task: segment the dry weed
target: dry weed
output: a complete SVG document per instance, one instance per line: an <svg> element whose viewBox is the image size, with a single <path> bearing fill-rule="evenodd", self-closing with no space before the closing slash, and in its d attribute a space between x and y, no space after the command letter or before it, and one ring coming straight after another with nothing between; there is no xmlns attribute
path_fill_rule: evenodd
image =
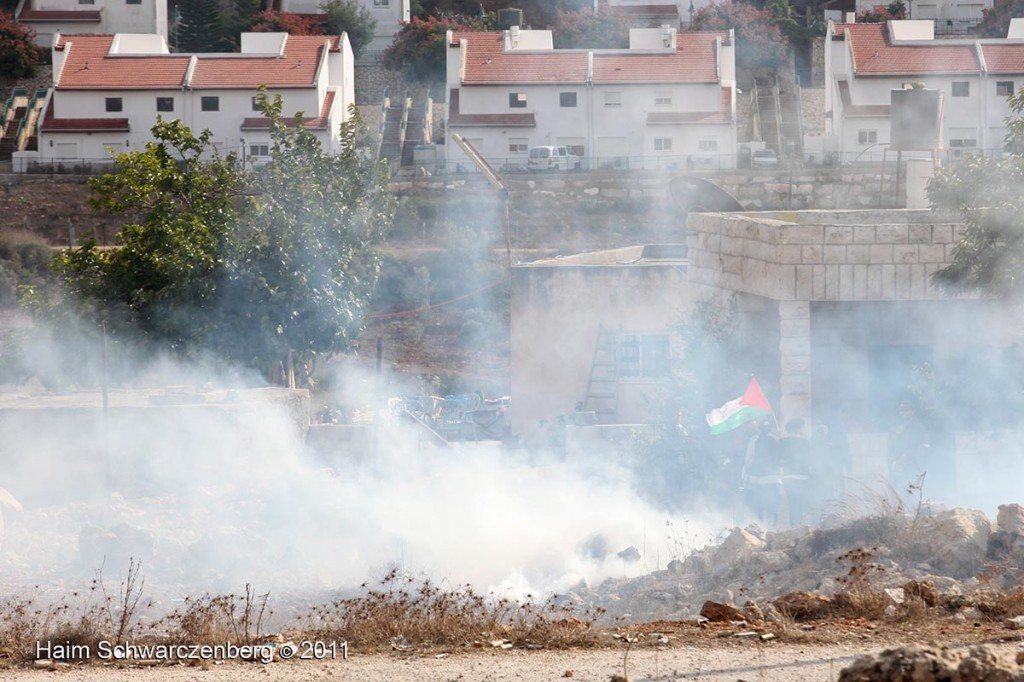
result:
<svg viewBox="0 0 1024 682"><path fill-rule="evenodd" d="M212 595L208 594L198 597L186 597L184 606L165 616L152 627L169 643L218 645L229 641L239 644L251 644L263 638L263 620L273 612L268 610L269 593L257 594L250 584L246 584L244 594Z"/></svg>
<svg viewBox="0 0 1024 682"><path fill-rule="evenodd" d="M843 587L832 599L839 610L851 616L877 619L883 617L886 607L892 602L884 591L875 588L873 578L878 575L885 572L885 568L874 561L878 553L878 547L865 548L857 547L837 557L837 563L848 563L849 567L845 575L838 577L835 581Z"/></svg>
<svg viewBox="0 0 1024 682"><path fill-rule="evenodd" d="M479 643L499 640L522 646L562 647L593 642L593 623L604 611L577 613L574 607L560 603L553 597L544 602L535 602L530 594L523 600L493 595L485 597L478 594L468 585L445 589L428 579L391 569L380 581L376 590L363 585L364 594L313 608L308 617L310 634L324 640L346 641L351 645L370 649L390 646L407 650L417 647L471 646Z"/></svg>

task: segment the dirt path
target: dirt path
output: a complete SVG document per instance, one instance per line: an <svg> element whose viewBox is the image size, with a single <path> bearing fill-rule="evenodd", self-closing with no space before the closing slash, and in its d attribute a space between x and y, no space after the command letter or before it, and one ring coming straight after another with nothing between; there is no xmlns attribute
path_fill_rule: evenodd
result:
<svg viewBox="0 0 1024 682"><path fill-rule="evenodd" d="M623 674L623 649L568 651L485 651L443 656L350 655L347 660L274 662L268 665L232 663L202 667L120 668L95 664L66 668L57 678L87 682L122 680L133 682L182 682L186 681L229 682L248 680L287 681L342 680L349 682L379 682L464 681L468 682L533 681L568 679L585 682L608 682L612 676ZM841 670L857 656L881 650L872 643L858 645L752 643L690 646L662 649L647 647L630 651L627 663L631 682L690 680L713 682L757 681L762 682L824 682L837 680ZM0 678L8 682L38 682L55 679L52 670L0 669ZM1021 650L1021 643L990 645L993 650L1011 654Z"/></svg>

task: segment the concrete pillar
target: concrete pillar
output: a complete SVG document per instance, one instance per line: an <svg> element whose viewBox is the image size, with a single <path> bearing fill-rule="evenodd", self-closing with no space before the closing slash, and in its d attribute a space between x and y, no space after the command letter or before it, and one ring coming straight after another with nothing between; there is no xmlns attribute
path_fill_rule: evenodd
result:
<svg viewBox="0 0 1024 682"><path fill-rule="evenodd" d="M906 182L907 192L906 209L927 209L931 206L926 193L926 186L928 181L935 169L935 162L931 159L906 159Z"/></svg>
<svg viewBox="0 0 1024 682"><path fill-rule="evenodd" d="M779 301L780 335L780 385L781 401L778 417L782 427L786 420L799 417L805 419L810 425L811 409L810 355L810 302L806 301Z"/></svg>

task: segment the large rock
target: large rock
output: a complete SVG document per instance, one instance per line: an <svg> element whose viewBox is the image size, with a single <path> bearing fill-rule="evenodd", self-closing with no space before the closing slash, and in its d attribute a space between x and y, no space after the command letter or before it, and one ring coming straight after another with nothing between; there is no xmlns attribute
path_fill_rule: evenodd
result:
<svg viewBox="0 0 1024 682"><path fill-rule="evenodd" d="M996 521L997 527L1000 532L1018 535L1024 535L1024 505L1016 504L1005 504L998 507L997 519Z"/></svg>
<svg viewBox="0 0 1024 682"><path fill-rule="evenodd" d="M988 547L989 535L993 532L992 524L984 513L977 510L958 508L942 512L935 516L919 519L912 541L914 555L925 560L939 573L964 580L974 575L982 568Z"/></svg>
<svg viewBox="0 0 1024 682"><path fill-rule="evenodd" d="M738 527L732 530L715 552L713 562L718 567L728 567L735 566L738 562L748 559L754 551L759 551L765 547L765 541L746 530Z"/></svg>
<svg viewBox="0 0 1024 682"><path fill-rule="evenodd" d="M840 672L839 682L944 682L954 680L958 682L1024 682L1024 672L1009 656L1000 656L985 647L976 646L966 651L910 647L885 650L876 655L860 657Z"/></svg>
<svg viewBox="0 0 1024 682"><path fill-rule="evenodd" d="M809 592L792 592L773 601L772 605L784 615L798 621L824 618L830 614L834 607L832 600L820 594Z"/></svg>
<svg viewBox="0 0 1024 682"><path fill-rule="evenodd" d="M712 622L724 622L741 621L746 620L745 615L737 608L727 604L708 600L703 605L700 612L700 616Z"/></svg>

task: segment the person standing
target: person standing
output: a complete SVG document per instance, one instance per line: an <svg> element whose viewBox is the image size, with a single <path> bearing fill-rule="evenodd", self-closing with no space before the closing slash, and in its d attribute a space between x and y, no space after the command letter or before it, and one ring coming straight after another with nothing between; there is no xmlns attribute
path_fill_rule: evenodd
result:
<svg viewBox="0 0 1024 682"><path fill-rule="evenodd" d="M778 524L783 492L782 487L782 469L778 441L768 421L762 421L756 424L756 431L747 444L745 461L741 476L741 488L744 492L748 507L767 530L773 530Z"/></svg>
<svg viewBox="0 0 1024 682"><path fill-rule="evenodd" d="M805 434L805 421L801 418L795 418L787 421L785 428L785 436L779 440L781 466L783 470L782 479L782 486L787 508L790 527L795 527L803 524L806 509L809 504L811 464L811 445Z"/></svg>

